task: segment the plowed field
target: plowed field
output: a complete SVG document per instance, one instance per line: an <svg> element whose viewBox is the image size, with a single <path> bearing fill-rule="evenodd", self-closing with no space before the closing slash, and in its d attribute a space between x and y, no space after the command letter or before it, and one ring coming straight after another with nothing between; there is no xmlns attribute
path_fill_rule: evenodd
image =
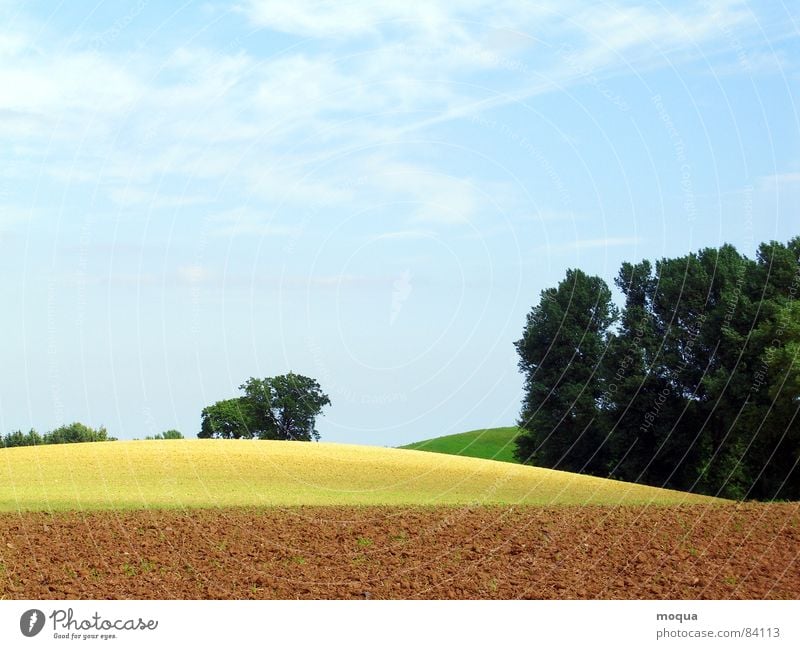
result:
<svg viewBox="0 0 800 649"><path fill-rule="evenodd" d="M157 510L113 512L0 514L0 597L11 599L140 599L348 598L657 599L800 598L800 504L649 506L651 507L311 507L255 509Z"/></svg>

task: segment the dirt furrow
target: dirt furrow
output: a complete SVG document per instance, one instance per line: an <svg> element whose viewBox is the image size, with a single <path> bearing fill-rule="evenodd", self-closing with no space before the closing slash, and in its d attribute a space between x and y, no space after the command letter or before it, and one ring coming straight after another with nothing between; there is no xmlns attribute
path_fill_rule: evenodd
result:
<svg viewBox="0 0 800 649"><path fill-rule="evenodd" d="M800 599L800 504L744 505L719 506L647 507L471 507L459 508L323 507L307 508L4 514L0 515L0 597L8 599L191 599L300 598L487 599Z"/></svg>

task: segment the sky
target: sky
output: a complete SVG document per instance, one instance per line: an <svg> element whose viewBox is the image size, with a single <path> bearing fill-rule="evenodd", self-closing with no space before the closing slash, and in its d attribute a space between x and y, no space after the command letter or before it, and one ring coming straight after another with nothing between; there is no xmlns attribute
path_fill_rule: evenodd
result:
<svg viewBox="0 0 800 649"><path fill-rule="evenodd" d="M665 3L477 0L443 0L163 2L0 2L0 408L0 432L33 428L43 432L73 420L104 427L119 438L141 438L173 427L194 438L203 406L235 396L245 379L296 372L316 378L333 403L316 423L324 441L391 446L472 429L514 424L523 388L514 345L539 294L575 266L612 282L622 262L673 256L728 242L752 258L759 242L800 235L799 10L794 4L718 0Z"/></svg>

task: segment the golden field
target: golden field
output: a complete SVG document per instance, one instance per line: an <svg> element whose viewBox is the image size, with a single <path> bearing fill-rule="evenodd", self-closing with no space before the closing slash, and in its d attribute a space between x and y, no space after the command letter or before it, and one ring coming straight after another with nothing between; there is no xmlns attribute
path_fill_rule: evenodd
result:
<svg viewBox="0 0 800 649"><path fill-rule="evenodd" d="M712 498L575 474L494 461L409 450L325 443L235 440L172 440L168 441L126 441L40 446L0 449L0 511L34 511L169 508L196 508L246 506L347 505L440 505L485 504L568 505L665 504L712 503Z"/></svg>

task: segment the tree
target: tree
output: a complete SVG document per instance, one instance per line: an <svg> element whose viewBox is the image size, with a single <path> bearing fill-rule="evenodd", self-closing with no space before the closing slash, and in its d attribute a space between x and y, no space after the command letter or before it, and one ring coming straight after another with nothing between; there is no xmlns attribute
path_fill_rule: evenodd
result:
<svg viewBox="0 0 800 649"><path fill-rule="evenodd" d="M178 430L170 429L162 433L151 436L146 437L145 440L169 440L184 439L183 435Z"/></svg>
<svg viewBox="0 0 800 649"><path fill-rule="evenodd" d="M519 425L524 431L516 440L516 456L520 461L555 468L578 471L602 472L607 464L608 446L600 421L604 377L601 364L608 340L608 330L617 317L617 309L612 305L610 289L601 278L586 275L583 271L569 269L558 287L542 291L540 302L529 314L523 336L515 345L520 356L519 366L525 377L525 393Z"/></svg>
<svg viewBox="0 0 800 649"><path fill-rule="evenodd" d="M315 426L315 421L324 406L330 405L330 398L323 393L317 380L297 374L290 373L285 375L262 379L251 378L240 386L248 402L254 436L260 439L270 439L308 441L320 439Z"/></svg>
<svg viewBox="0 0 800 649"><path fill-rule="evenodd" d="M217 402L203 409L202 416L201 430L197 437L206 438L236 439L243 438L252 438L254 428L250 412L250 402L244 397L240 397Z"/></svg>
<svg viewBox="0 0 800 649"><path fill-rule="evenodd" d="M610 459L608 474L629 481L638 481L647 467L651 467L653 452L664 436L663 422L671 416L664 411L674 411L674 403L667 403L667 381L657 365L661 348L657 322L652 309L654 292L657 285L650 262L645 260L637 264L623 263L615 282L625 299L618 330L611 337L604 363L604 374L607 378L607 390L603 400L603 427L609 431Z"/></svg>
<svg viewBox="0 0 800 649"><path fill-rule="evenodd" d="M198 437L232 439L247 438L308 441L320 439L315 426L316 418L330 401L316 380L298 374L290 373L286 375L257 379L252 377L239 387L245 396L218 402L202 410L202 424Z"/></svg>

